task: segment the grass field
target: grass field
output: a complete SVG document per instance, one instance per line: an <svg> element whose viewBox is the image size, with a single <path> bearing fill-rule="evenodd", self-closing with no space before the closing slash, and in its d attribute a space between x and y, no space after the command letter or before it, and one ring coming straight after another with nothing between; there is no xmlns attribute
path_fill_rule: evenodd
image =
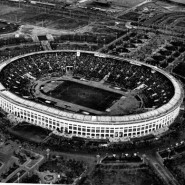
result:
<svg viewBox="0 0 185 185"><path fill-rule="evenodd" d="M185 79L185 73L184 72L185 68L185 64L183 63L179 63L173 70L173 72L180 76L184 77Z"/></svg>
<svg viewBox="0 0 185 185"><path fill-rule="evenodd" d="M39 11L39 9L31 8L22 8L12 7L5 5L0 5L0 13L1 19L7 20L13 22L18 22L21 24L27 24L39 26L42 26L53 29L62 29L66 30L71 29L76 29L76 28L84 26L88 24L88 21L82 20L80 18L74 17L66 17L66 15L56 14L47 13L42 11Z"/></svg>
<svg viewBox="0 0 185 185"><path fill-rule="evenodd" d="M121 97L121 95L113 92L106 91L102 89L97 88L81 84L75 82L67 81L62 81L60 85L59 85L53 90L47 93L48 95L61 100L69 102L75 104L90 108L96 110L101 111L105 111L113 102Z"/></svg>
<svg viewBox="0 0 185 185"><path fill-rule="evenodd" d="M11 133L21 138L35 142L39 143L41 142L47 137L50 132L49 130L44 129L44 128L33 125L31 125L26 123L24 124L19 124L14 127L10 129L9 128L10 133Z"/></svg>
<svg viewBox="0 0 185 185"><path fill-rule="evenodd" d="M178 26L185 28L185 19L181 21L180 21L175 25Z"/></svg>
<svg viewBox="0 0 185 185"><path fill-rule="evenodd" d="M65 15L66 14L61 14L57 15L57 14L46 13L45 11L34 8L29 7L29 8L24 7L19 8L6 5L0 5L0 13L1 19L9 20L10 21L16 22L18 21L24 24L27 23L27 24L31 24L39 26L42 26L55 29L74 29L88 24L88 18L87 21L83 20L79 17L74 16L70 17ZM126 8L130 8L137 5L138 4L143 2L145 0L131 0L133 1L127 0L117 0L113 1L113 6L117 5L123 7L123 11ZM75 13L77 10L77 8L74 8ZM71 11L73 15L73 10L71 10Z"/></svg>
<svg viewBox="0 0 185 185"><path fill-rule="evenodd" d="M179 155L177 155L171 159L169 160L165 160L165 165L174 176L175 176L179 183L180 184L184 185L185 183L185 156L183 152L178 156Z"/></svg>
<svg viewBox="0 0 185 185"><path fill-rule="evenodd" d="M17 7L12 7L5 5L0 5L0 15L4 15L12 12L18 11L20 9Z"/></svg>
<svg viewBox="0 0 185 185"><path fill-rule="evenodd" d="M82 185L126 185L159 185L163 184L161 182L151 170L146 167L131 169L133 168L127 168L121 165L119 166L115 166L113 165L106 169L95 168L90 179L83 184Z"/></svg>

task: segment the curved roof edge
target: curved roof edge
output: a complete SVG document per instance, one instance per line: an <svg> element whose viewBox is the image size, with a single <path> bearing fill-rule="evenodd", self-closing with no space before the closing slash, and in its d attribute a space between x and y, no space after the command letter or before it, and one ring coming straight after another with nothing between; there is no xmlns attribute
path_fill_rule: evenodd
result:
<svg viewBox="0 0 185 185"><path fill-rule="evenodd" d="M6 90L4 89L6 89L0 82L0 94L10 99L14 102L20 104L18 105L22 104L26 107L28 107L36 111L43 111L49 115L53 115L54 114L65 119L87 122L117 122L117 123L121 122L121 123L125 122L125 124L132 121L134 123L139 121L137 120L142 120L151 119L155 117L160 117L165 114L172 111L178 106L182 103L184 92L180 83L173 76L161 69L151 65L143 63L138 61L120 57L109 55L104 54L96 52L87 51L75 50L56 50L52 51L41 51L22 55L12 58L0 64L0 71L7 65L12 62L20 58L37 54L48 53L64 52L68 52L77 53L77 52L93 54L96 56L100 57L111 58L119 60L125 60L134 64L134 63L152 68L152 69L161 73L165 76L171 81L173 85L175 90L174 95L169 102L158 108L144 113L130 115L120 116L95 116L79 114L75 113L71 113L59 110L55 108L50 107L28 100L21 98L14 94Z"/></svg>

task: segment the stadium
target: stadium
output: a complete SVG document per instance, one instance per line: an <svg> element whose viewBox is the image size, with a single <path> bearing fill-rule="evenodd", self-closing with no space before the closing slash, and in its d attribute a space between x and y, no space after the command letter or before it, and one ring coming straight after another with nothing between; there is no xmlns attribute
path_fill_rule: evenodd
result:
<svg viewBox="0 0 185 185"><path fill-rule="evenodd" d="M118 141L123 141L138 137L137 138L166 131L169 125L173 123L175 119L178 115L183 98L183 91L181 86L177 80L172 76L159 68L133 60L131 60L95 52L75 50L57 50L53 51L42 51L23 55L15 57L4 62L0 66L0 107L10 115L14 116L19 122L24 121L51 130L58 135L70 138L75 137L91 139L106 139Z"/></svg>

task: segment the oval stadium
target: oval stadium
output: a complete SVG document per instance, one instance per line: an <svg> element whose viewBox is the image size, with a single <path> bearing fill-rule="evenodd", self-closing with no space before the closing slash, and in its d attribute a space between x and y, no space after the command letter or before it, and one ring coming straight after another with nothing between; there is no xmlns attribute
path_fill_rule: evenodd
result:
<svg viewBox="0 0 185 185"><path fill-rule="evenodd" d="M58 50L56 51L44 51L26 54L21 56L15 57L4 62L0 66L0 107L9 114L14 116L17 120L31 123L53 131L53 133L66 137L76 137L99 140L104 139L124 141L132 138L141 137L160 132L165 132L169 125L173 123L174 119L178 116L183 97L183 91L178 81L172 76L166 72L156 67L133 60L126 59L96 52L68 50Z"/></svg>

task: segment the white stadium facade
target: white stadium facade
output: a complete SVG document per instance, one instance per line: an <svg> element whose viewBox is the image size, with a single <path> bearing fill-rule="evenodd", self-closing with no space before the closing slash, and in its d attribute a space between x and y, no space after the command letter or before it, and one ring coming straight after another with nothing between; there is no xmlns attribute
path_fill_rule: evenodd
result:
<svg viewBox="0 0 185 185"><path fill-rule="evenodd" d="M3 84L1 78L0 89L0 108L10 115L12 115L19 120L23 121L46 128L55 132L63 136L69 137L76 136L81 138L98 139L105 139L118 138L122 140L127 140L128 138L132 138L146 136L152 133L154 133L168 127L169 125L173 123L176 117L178 116L181 104L183 100L183 92L182 88L180 84L173 76L162 70L156 67L136 61L132 61L126 60L133 65L137 65L141 67L146 66L144 67L150 68L151 72L156 72L161 74L172 84L174 89L173 96L165 103L159 107L155 108L148 109L147 111L136 114L132 114L120 116L114 115L94 115L78 113L58 109L54 107L39 103L20 96L13 92L7 87ZM0 75L6 67L20 59L40 54L47 53L46 51L41 51L43 52L32 53L20 56L13 58L1 63L0 68ZM102 54L96 52L74 51L65 51L66 52L70 52L75 54L78 56L84 53L90 54L94 57L100 57L112 59L120 61L124 59L118 57ZM49 53L59 53L63 51L49 51ZM67 132L60 133L55 130L62 130Z"/></svg>

